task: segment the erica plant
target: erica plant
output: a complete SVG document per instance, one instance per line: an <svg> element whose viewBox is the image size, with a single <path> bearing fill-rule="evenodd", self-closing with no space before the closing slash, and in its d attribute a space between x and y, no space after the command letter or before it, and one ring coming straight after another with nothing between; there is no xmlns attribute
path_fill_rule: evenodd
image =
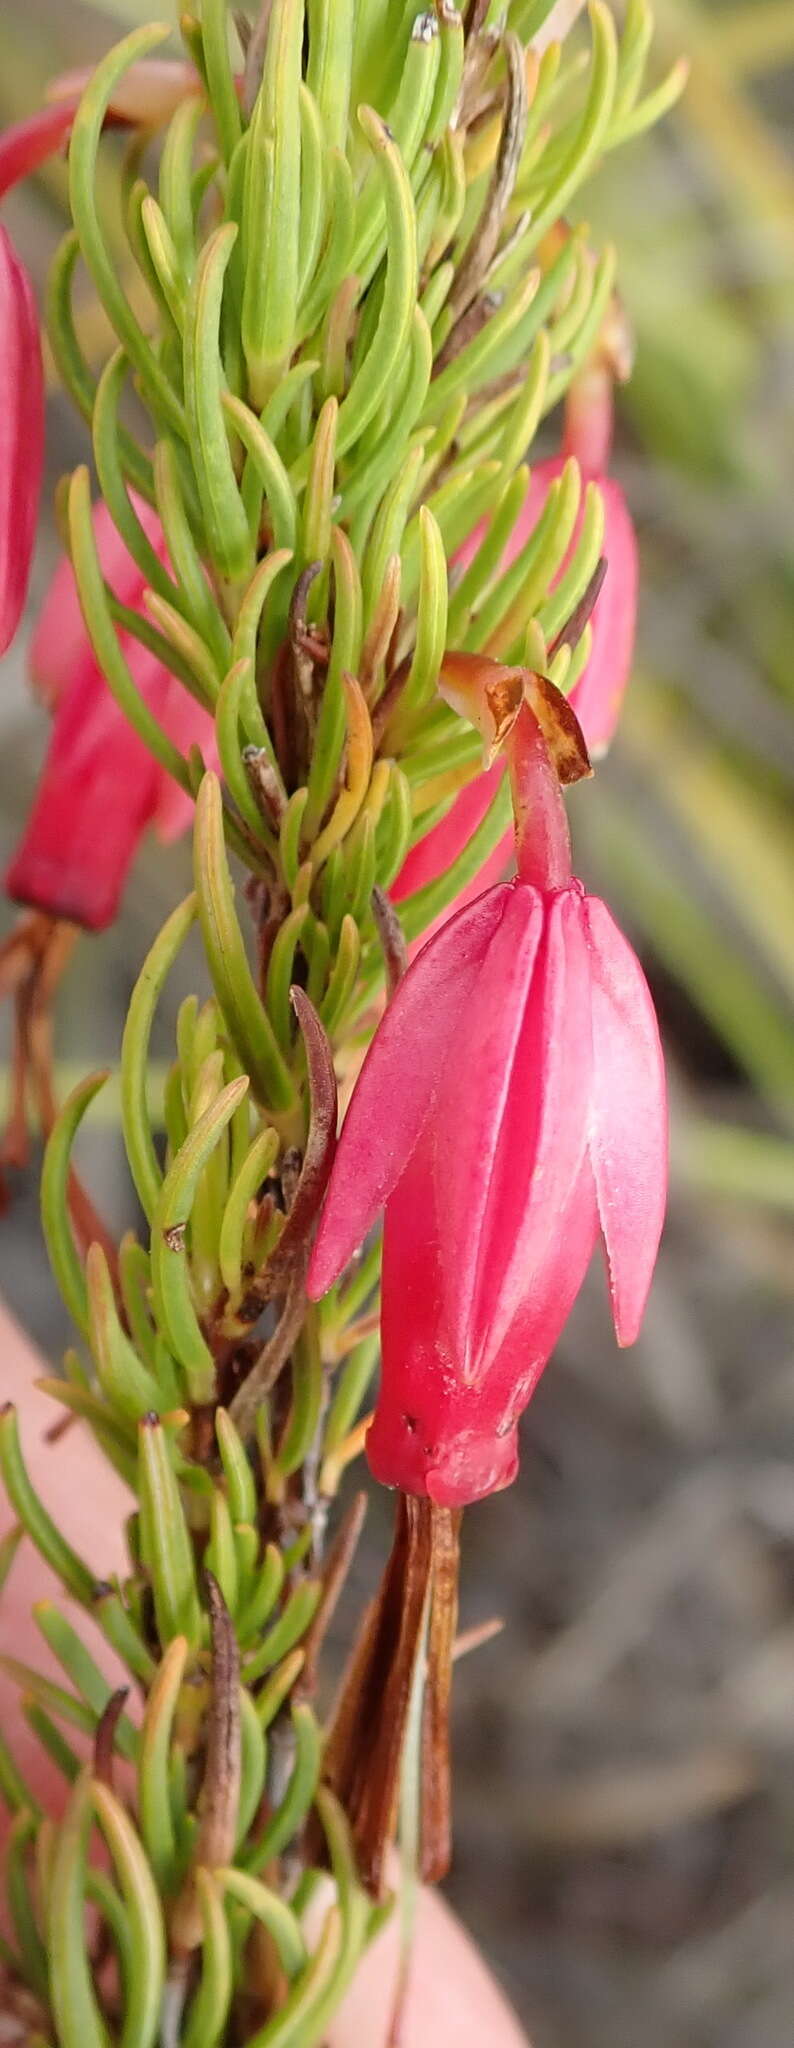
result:
<svg viewBox="0 0 794 2048"><path fill-rule="evenodd" d="M619 1343L637 1335L662 1225L666 1177L664 1079L653 1008L638 962L608 913L573 877L562 787L585 777L613 734L630 665L638 578L631 517L608 471L613 387L631 364L613 257L570 219L591 169L673 101L681 70L645 93L648 7L629 0L620 37L604 0L581 10L532 0L421 12L390 0L267 0L256 19L206 0L181 20L183 58L156 56L168 29L141 28L0 143L0 191L66 146L72 225L52 268L46 321L57 370L88 425L91 458L57 495L65 553L31 640L31 675L53 721L39 789L6 883L23 912L2 954L3 986L16 991L15 1142L32 1096L47 1136L41 1212L52 1265L76 1331L52 1398L91 1430L131 1491L127 1576L108 1582L69 1547L30 1482L13 1406L0 1420L0 1466L15 1520L104 1635L127 1678L113 1691L66 1612L38 1617L65 1684L15 1664L34 1728L64 1779L60 1811L46 1815L0 1737L0 1784L12 1808L4 2001L30 2045L316 2048L389 1903L387 1853L403 1809L406 1877L443 1875L451 1851L447 1711L454 1645L459 1511L516 1476L517 1426L601 1238ZM193 832L194 892L173 910L139 971L120 1048L121 1115L142 1229L113 1242L70 1163L74 1137L105 1077L89 1076L57 1113L48 1054L48 1004L78 934L111 922L142 834ZM8 646L25 602L43 455L38 320L22 260L0 228L0 632ZM340 1483L361 1452L398 1500L395 1546L330 1715L318 1683L320 1651L361 1523L361 1496L338 1512ZM194 924L203 942L206 980L182 1005L162 1101L154 1101L148 1062L152 1026L167 977ZM83 270L117 340L98 377L82 348L73 296ZM126 250L108 244L101 205L104 153L122 151ZM535 464L532 443L547 418L551 453Z"/></svg>

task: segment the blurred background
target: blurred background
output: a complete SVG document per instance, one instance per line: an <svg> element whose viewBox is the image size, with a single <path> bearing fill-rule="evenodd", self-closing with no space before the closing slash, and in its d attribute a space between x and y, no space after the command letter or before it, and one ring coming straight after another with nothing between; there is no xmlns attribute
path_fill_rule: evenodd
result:
<svg viewBox="0 0 794 2048"><path fill-rule="evenodd" d="M505 1633L460 1666L456 1691L457 1843L450 1892L542 2048L778 2048L791 2041L794 2004L794 1038L794 828L792 823L794 644L794 6L790 0L656 0L658 75L681 50L692 60L689 91L660 131L619 153L587 193L587 218L619 243L622 290L639 339L636 375L621 399L616 466L637 523L644 565L637 675L611 761L572 803L580 871L606 895L642 953L664 1024L673 1092L673 1184L668 1227L643 1339L629 1355L615 1353L601 1273L595 1273L524 1422L521 1482L465 1518L463 1624L503 1614ZM58 1001L59 1086L116 1057L125 1003L150 936L187 884L188 852L149 846L136 868L121 921L103 938L82 942ZM104 51L117 27L151 12L140 0L114 0L102 10L67 0L1 0L0 121L35 107L45 77ZM0 1226L0 1286L22 1322L54 1359L68 1336L40 1242L35 1149ZM5 665L0 702L0 855L5 865L29 803L47 729L25 686L24 638ZM62 164L11 197L3 214L41 287L64 218ZM115 1225L131 1220L131 1203L110 1096L82 1153L92 1192ZM80 424L57 394L51 404L48 490L86 451ZM383 1556L390 1510L377 1500L351 1594L357 1601ZM35 612L58 548L52 521L45 527L30 602ZM189 961L171 984L171 1015L190 981Z"/></svg>

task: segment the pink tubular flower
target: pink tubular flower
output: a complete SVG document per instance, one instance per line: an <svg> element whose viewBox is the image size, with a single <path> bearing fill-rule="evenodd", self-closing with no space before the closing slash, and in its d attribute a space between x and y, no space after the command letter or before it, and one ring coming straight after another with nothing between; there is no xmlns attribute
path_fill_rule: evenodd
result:
<svg viewBox="0 0 794 2048"><path fill-rule="evenodd" d="M639 569L636 535L620 484L592 465L596 457L607 462L611 415L610 400L606 422L599 412L591 431L584 407L569 424L564 454L538 462L531 474L525 501L502 558L501 569L508 569L528 540L543 511L551 485L560 477L570 454L578 456L584 480L596 480L604 503L605 528L603 550L608 569L590 619L592 642L586 666L570 693L570 703L576 714L592 759L606 752L616 728L632 664L637 614ZM487 811L501 767L496 763L486 776L477 777L455 800L445 818L421 839L411 851L390 892L395 903L440 876L463 849ZM458 908L505 871L511 853L511 834L494 851L471 887L458 898ZM464 567L472 560L485 529L480 526L457 557ZM575 546L582 515L581 510L571 545Z"/></svg>
<svg viewBox="0 0 794 2048"><path fill-rule="evenodd" d="M7 650L17 629L26 597L34 544L42 471L44 436L43 374L38 320L31 283L4 228L0 227L0 655Z"/></svg>
<svg viewBox="0 0 794 2048"><path fill-rule="evenodd" d="M146 828L153 824L166 841L186 830L193 812L189 798L147 751L119 709L98 666L82 618L72 566L64 556L55 573L31 645L31 673L42 697L54 710L52 737L31 814L6 876L6 890L16 900L97 931L113 921L131 862ZM162 664L130 635L121 634L122 645L139 691L182 752L199 743L209 763L215 761L213 721ZM145 580L120 538L104 504L93 515L101 568L118 598L131 609L140 608ZM155 513L135 499L136 511L156 551L165 558L164 539Z"/></svg>
<svg viewBox="0 0 794 2048"><path fill-rule="evenodd" d="M583 471L584 480L596 481L603 500L605 521L603 552L608 568L591 617L592 642L586 666L570 694L570 702L577 715L591 757L596 758L607 750L615 731L631 669L635 637L638 596L638 552L633 524L620 485L606 474ZM540 462L532 472L526 499L506 551L503 566L508 567L526 543L543 510L550 486L562 474L567 457L563 455ZM575 545L583 513L581 508L571 545Z"/></svg>
<svg viewBox="0 0 794 2048"><path fill-rule="evenodd" d="M482 822L494 798L503 770L503 763L497 760L489 770L477 776L461 790L444 817L410 850L390 890L391 899L397 904L443 875L460 854ZM506 873L513 849L513 834L509 829L488 856L479 872L457 897L454 908L461 908Z"/></svg>
<svg viewBox="0 0 794 2048"><path fill-rule="evenodd" d="M525 706L510 740L517 819L519 877L492 888L451 917L410 966L375 1035L344 1123L309 1273L309 1293L316 1299L335 1281L385 1203L381 1392L366 1448L375 1477L446 1506L460 1506L509 1483L518 1467L516 1426L579 1291L599 1231L605 1248L615 1329L621 1345L636 1338L653 1270L663 1218L666 1186L666 1119L663 1063L652 1001L640 966L604 904L587 896L571 872L567 828L559 788L538 725Z"/></svg>

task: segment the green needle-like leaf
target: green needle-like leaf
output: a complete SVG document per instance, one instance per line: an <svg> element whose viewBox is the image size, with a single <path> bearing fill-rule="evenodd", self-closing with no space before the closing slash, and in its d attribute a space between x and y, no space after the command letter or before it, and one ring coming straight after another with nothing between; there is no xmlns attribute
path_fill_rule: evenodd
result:
<svg viewBox="0 0 794 2048"><path fill-rule="evenodd" d="M116 267L106 247L97 215L96 198L98 147L108 106L126 71L137 61L149 56L169 35L169 28L159 23L135 31L114 47L98 65L80 103L72 129L69 152L70 198L72 215L79 238L81 251L109 319L139 375L146 393L156 411L181 437L186 438L185 414L168 377L132 313Z"/></svg>
<svg viewBox="0 0 794 2048"><path fill-rule="evenodd" d="M118 2048L152 2048L158 2037L161 2001L165 1976L165 1933L160 1902L152 1871L137 1834L125 1809L108 1786L94 1782L91 1789L92 1804L115 1866L127 1915L129 1942L129 1972L124 1985L124 2013Z"/></svg>
<svg viewBox="0 0 794 2048"><path fill-rule="evenodd" d="M91 1605L95 1584L95 1576L62 1536L41 1502L30 1481L20 1445L16 1410L10 1405L0 1412L0 1466L7 1495L16 1516L37 1549L67 1590L84 1606Z"/></svg>
<svg viewBox="0 0 794 2048"><path fill-rule="evenodd" d="M274 1112L290 1111L295 1101L294 1086L252 978L234 906L233 890L224 845L220 788L216 777L210 773L203 779L197 803L194 843L194 862L200 921L214 987L228 1027L244 1067L259 1098Z"/></svg>
<svg viewBox="0 0 794 2048"><path fill-rule="evenodd" d="M84 1271L74 1238L69 1217L69 1182L73 1144L84 1115L108 1077L106 1072L89 1077L75 1088L56 1119L46 1146L42 1170L40 1196L43 1232L52 1269L66 1306L78 1329L88 1334L88 1305Z"/></svg>
<svg viewBox="0 0 794 2048"><path fill-rule="evenodd" d="M212 1400L216 1365L199 1323L192 1295L187 1235L191 1212L201 1176L249 1085L246 1076L227 1085L193 1126L165 1177L152 1220L151 1270L156 1315L186 1376L192 1402Z"/></svg>
<svg viewBox="0 0 794 2048"><path fill-rule="evenodd" d="M141 1553L151 1580L158 1631L162 1645L167 1646L175 1636L185 1635L192 1646L197 1643L200 1630L200 1617L192 1545L175 1475L168 1440L160 1424L154 1419L142 1422L139 1433L139 1481Z"/></svg>
<svg viewBox="0 0 794 2048"><path fill-rule="evenodd" d="M242 315L242 338L254 403L261 409L288 364L294 343L298 295L301 153L301 127L299 113L304 8L302 0L283 0L271 17L262 82L251 121L247 158L243 218L245 273Z"/></svg>
<svg viewBox="0 0 794 2048"><path fill-rule="evenodd" d="M217 1874L200 1868L195 1875L202 1928L200 1981L190 2006L181 2038L184 2048L215 2048L223 2036L233 1991L233 1961L230 1935Z"/></svg>
<svg viewBox="0 0 794 2048"><path fill-rule="evenodd" d="M122 1040L121 1057L121 1099L122 1125L128 1162L139 1200L150 1224L161 1192L163 1178L151 1129L148 1099L148 1070L150 1038L154 1017L165 982L197 914L197 898L191 894L171 914L147 955L131 997Z"/></svg>
<svg viewBox="0 0 794 2048"><path fill-rule="evenodd" d="M170 1641L159 1666L148 1697L141 1736L138 1767L138 1791L141 1832L147 1855L160 1890L169 1894L175 1888L177 1845L169 1782L169 1766L174 1718L188 1657L188 1641L184 1635L176 1635Z"/></svg>
<svg viewBox="0 0 794 2048"><path fill-rule="evenodd" d="M253 570L254 556L245 509L236 479L222 406L224 383L219 337L224 277L238 231L233 223L226 223L209 238L201 253L186 309L183 358L186 408L196 480L211 556L221 576L234 585L247 579Z"/></svg>
<svg viewBox="0 0 794 2048"><path fill-rule="evenodd" d="M254 1873L274 1857L282 1853L304 1820L315 1795L319 1775L322 1747L322 1735L312 1710L307 1704L300 1703L292 1707L291 1719L295 1742L295 1760L287 1789L278 1810L246 1857L247 1865Z"/></svg>
<svg viewBox="0 0 794 2048"><path fill-rule="evenodd" d="M237 1901L266 1928L274 1943L283 1969L290 1980L305 1967L307 1956L306 1946L295 1916L282 1898L244 1870L228 1867L217 1871L215 1875L229 1896Z"/></svg>
<svg viewBox="0 0 794 2048"><path fill-rule="evenodd" d="M57 1833L51 1873L48 1930L50 1999L61 2048L109 2048L109 2037L94 1995L92 1966L88 1954L85 1918L87 1845L92 1815L92 1784L87 1770L80 1775Z"/></svg>

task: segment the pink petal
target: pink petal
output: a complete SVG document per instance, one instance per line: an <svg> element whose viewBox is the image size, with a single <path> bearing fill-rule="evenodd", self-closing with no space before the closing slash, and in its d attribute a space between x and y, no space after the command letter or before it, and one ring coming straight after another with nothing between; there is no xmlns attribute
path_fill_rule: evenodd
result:
<svg viewBox="0 0 794 2048"><path fill-rule="evenodd" d="M665 1072L656 1015L648 986L636 956L602 901L587 898L586 910L591 962L593 1055L593 1088L589 1144L608 1270L613 1316L618 1343L625 1345L636 1340L652 1277L665 1212L668 1144Z"/></svg>
<svg viewBox="0 0 794 2048"><path fill-rule="evenodd" d="M45 107L29 117L0 132L0 198L4 195L14 184L37 169L55 153L71 132L78 95L74 94L69 103Z"/></svg>
<svg viewBox="0 0 794 2048"><path fill-rule="evenodd" d="M517 1420L534 1390L578 1292L598 1232L592 1173L587 1159L550 1236L542 1271L527 1274L523 1302L484 1381L464 1381L449 1353L447 1328L440 1307L447 1247L444 1179L436 1171L428 1124L387 1206L384 1234L382 1297L382 1368L375 1416L366 1440L368 1463L378 1481L453 1507L464 1506L513 1482L518 1466Z"/></svg>
<svg viewBox="0 0 794 2048"><path fill-rule="evenodd" d="M42 362L38 318L31 283L4 228L0 229L0 654L6 650L14 636L25 604L36 531L44 446L44 399Z"/></svg>
<svg viewBox="0 0 794 2048"><path fill-rule="evenodd" d="M518 1314L522 1315L531 1357L546 1356L559 1331L526 1324L526 1306L543 1295L546 1266L555 1251L561 1220L582 1170L591 1082L589 1028L589 974L580 893L576 886L545 900L542 931L522 1005L518 986L520 951L515 923L506 917L470 1009L471 1067L461 1064L445 1078L434 1115L440 1132L454 1133L454 1156L445 1170L445 1342L464 1376L483 1385ZM502 1023L502 1049L490 1017L513 1015L512 1047ZM517 910L536 893L516 884L514 894ZM512 938L513 962L508 963L507 944Z"/></svg>
<svg viewBox="0 0 794 2048"><path fill-rule="evenodd" d="M483 1348L510 1241L519 1225L533 1171L534 1139L543 1074L542 1065L531 1073L531 1101L517 1097L514 1082L522 1042L538 1000L537 968L544 935L544 898L532 889L512 887L500 926L489 946L487 964L472 991L452 1053L441 1079L432 1119L437 1179L443 1189L440 1311L444 1326L443 1352L452 1357L461 1380L483 1379ZM505 1162L505 1135L510 1156Z"/></svg>
<svg viewBox="0 0 794 2048"><path fill-rule="evenodd" d="M382 1372L375 1416L365 1444L372 1474L381 1482L418 1495L431 1495L441 1504L462 1505L510 1483L517 1467L515 1439L497 1437L495 1420L482 1398L482 1388L463 1385L440 1342L439 1305L444 1236L442 1192L426 1135L422 1137L387 1205L384 1235L382 1298Z"/></svg>
<svg viewBox="0 0 794 2048"><path fill-rule="evenodd" d="M510 1425L525 1408L560 1337L584 1279L598 1235L597 1204L589 1156L585 1152L578 1177L558 1207L543 1258L526 1275L523 1297L489 1369L488 1404L500 1414L502 1428Z"/></svg>
<svg viewBox="0 0 794 2048"><path fill-rule="evenodd" d="M343 1126L331 1181L309 1270L308 1289L311 1298L318 1299L332 1285L367 1232L402 1171L428 1115L445 1064L457 1049L456 1039L465 1021L466 1007L512 892L507 885L495 888L449 919L413 962L384 1015L369 1050Z"/></svg>
<svg viewBox="0 0 794 2048"><path fill-rule="evenodd" d="M516 1422L559 1335L588 1265L597 1232L595 1195L587 1145L587 1114L591 1091L589 962L581 891L575 886L548 900L516 884L466 1008L464 1023L413 1152L386 1205L382 1305L382 1377L376 1413L366 1446L375 1476L446 1504L461 1505L510 1482L516 1468Z"/></svg>
<svg viewBox="0 0 794 2048"><path fill-rule="evenodd" d="M6 889L13 898L94 930L104 929L116 916L121 892L137 846L154 813L158 788L158 768L121 713L94 661L87 659L58 704L45 763L25 832L6 876ZM153 673L148 694L157 703L163 686Z"/></svg>
<svg viewBox="0 0 794 2048"><path fill-rule="evenodd" d="M29 654L29 672L34 686L46 705L52 705L71 684L86 658L93 658L81 611L72 564L65 553L55 570L33 634ZM92 514L99 559L105 578L119 601L132 609L138 609L146 582L122 539L103 500L98 502ZM164 561L166 557L164 539L157 514L133 492L132 503L150 542Z"/></svg>

